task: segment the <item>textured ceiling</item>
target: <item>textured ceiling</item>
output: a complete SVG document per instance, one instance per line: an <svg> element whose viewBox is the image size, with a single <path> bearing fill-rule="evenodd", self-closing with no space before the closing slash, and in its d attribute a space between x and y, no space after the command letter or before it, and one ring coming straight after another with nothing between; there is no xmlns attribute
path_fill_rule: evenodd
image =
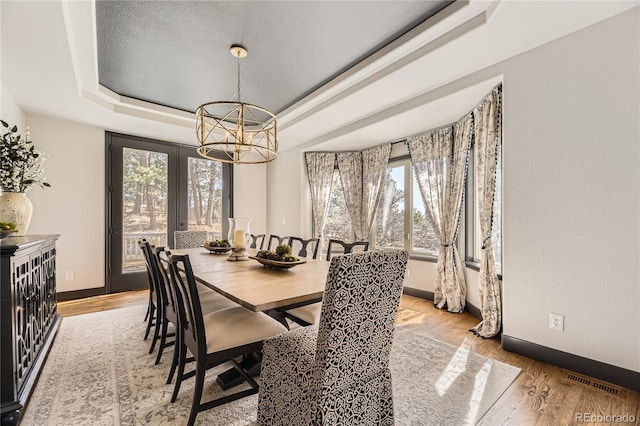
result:
<svg viewBox="0 0 640 426"><path fill-rule="evenodd" d="M279 113L296 102L448 5L451 1L151 1L96 1L96 9L99 83L121 95L187 111L194 111L199 104L212 101L237 99L237 63L228 48L238 42L248 48L249 56L241 61L242 100Z"/></svg>

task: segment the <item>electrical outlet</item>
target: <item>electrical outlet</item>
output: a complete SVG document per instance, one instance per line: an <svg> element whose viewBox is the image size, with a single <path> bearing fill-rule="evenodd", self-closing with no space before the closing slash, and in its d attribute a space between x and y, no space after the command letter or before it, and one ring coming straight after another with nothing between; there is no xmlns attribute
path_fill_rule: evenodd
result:
<svg viewBox="0 0 640 426"><path fill-rule="evenodd" d="M564 330L564 315L561 314L551 313L549 315L549 328L556 331L563 332Z"/></svg>
<svg viewBox="0 0 640 426"><path fill-rule="evenodd" d="M66 280L74 280L75 276L75 275L74 271L67 271L66 274Z"/></svg>
<svg viewBox="0 0 640 426"><path fill-rule="evenodd" d="M282 217L282 225L286 225L286 218L284 217Z"/></svg>
<svg viewBox="0 0 640 426"><path fill-rule="evenodd" d="M408 269L406 269L405 277L408 278L411 276L410 270Z"/></svg>

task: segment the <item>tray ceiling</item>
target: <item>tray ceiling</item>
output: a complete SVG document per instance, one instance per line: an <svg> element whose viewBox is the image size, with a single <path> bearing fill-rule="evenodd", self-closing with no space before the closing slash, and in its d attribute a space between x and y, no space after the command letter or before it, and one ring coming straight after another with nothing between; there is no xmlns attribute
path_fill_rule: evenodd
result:
<svg viewBox="0 0 640 426"><path fill-rule="evenodd" d="M134 1L97 1L96 6L96 22L99 83L120 95L191 112L204 102L237 99L237 63L228 48L235 43L243 44L249 51L248 57L241 60L241 99L279 113L447 6L451 1L205 1L180 1L158 2Z"/></svg>

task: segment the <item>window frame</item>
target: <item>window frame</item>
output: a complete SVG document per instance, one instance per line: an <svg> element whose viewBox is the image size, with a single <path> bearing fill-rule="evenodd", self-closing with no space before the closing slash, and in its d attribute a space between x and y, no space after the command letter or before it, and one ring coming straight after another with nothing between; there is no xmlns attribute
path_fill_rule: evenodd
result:
<svg viewBox="0 0 640 426"><path fill-rule="evenodd" d="M465 237L464 246L465 260L464 262L467 267L476 271L480 271L480 257L482 246L480 231L477 196L477 170L475 166L477 161L475 139L471 145L469 154L467 176L465 191L464 216L461 221L464 225L464 233L459 233ZM500 197L501 202L500 209L500 250L499 257L496 255L496 269L499 279L502 280L503 238L503 233L502 218L503 214L502 203L503 197L502 191L496 191L496 195ZM501 167L500 172L500 179L503 180L503 174L502 147L501 145L498 164ZM502 181L499 188L502 189Z"/></svg>
<svg viewBox="0 0 640 426"><path fill-rule="evenodd" d="M413 219L414 197L413 184L414 172L409 154L390 158L386 169L396 168L401 166L404 167L404 202L403 233L404 249L410 253L410 258L424 260L433 262L437 261L437 252L428 251L414 248L414 223ZM377 245L376 236L376 217L370 236L371 246L377 248L388 248Z"/></svg>

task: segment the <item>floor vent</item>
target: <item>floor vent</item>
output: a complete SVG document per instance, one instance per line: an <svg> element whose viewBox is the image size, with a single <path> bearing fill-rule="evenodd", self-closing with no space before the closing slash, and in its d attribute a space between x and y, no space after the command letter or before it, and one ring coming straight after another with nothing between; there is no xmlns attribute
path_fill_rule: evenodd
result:
<svg viewBox="0 0 640 426"><path fill-rule="evenodd" d="M577 375L573 373L567 373L566 379L572 382L578 383L587 387L596 389L607 393L618 397L620 390L617 388L610 385L593 380L583 376Z"/></svg>

